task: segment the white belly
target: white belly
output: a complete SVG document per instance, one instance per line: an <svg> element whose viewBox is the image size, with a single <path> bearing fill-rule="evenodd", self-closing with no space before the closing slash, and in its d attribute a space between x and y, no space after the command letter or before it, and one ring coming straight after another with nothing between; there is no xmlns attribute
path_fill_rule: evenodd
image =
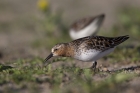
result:
<svg viewBox="0 0 140 93"><path fill-rule="evenodd" d="M88 36L92 35L96 33L100 25L97 24L98 20L97 19L94 21L88 26L78 31L76 31L72 29L70 31L70 36L74 39L76 39Z"/></svg>
<svg viewBox="0 0 140 93"><path fill-rule="evenodd" d="M91 50L87 50L87 51L80 54L77 54L74 58L79 60L87 62L91 62L95 61L104 56L110 53L114 50L114 48L110 48L112 49L109 49L103 52L102 51L98 51L93 49Z"/></svg>

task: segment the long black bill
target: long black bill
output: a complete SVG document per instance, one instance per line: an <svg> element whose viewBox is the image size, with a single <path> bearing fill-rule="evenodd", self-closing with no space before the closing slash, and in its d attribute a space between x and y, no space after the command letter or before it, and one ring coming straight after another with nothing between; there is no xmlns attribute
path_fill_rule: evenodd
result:
<svg viewBox="0 0 140 93"><path fill-rule="evenodd" d="M53 54L52 53L43 61L46 62L52 57L53 57Z"/></svg>

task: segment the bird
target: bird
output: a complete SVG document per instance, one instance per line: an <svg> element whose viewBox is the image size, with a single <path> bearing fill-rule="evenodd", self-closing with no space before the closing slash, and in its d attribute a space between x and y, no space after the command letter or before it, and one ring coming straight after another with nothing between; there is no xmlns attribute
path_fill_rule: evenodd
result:
<svg viewBox="0 0 140 93"><path fill-rule="evenodd" d="M56 56L65 57L71 57L78 60L85 62L93 62L92 66L89 68L96 69L97 61L99 59L112 52L113 52L113 51L116 47L117 46L129 38L129 35L125 35L125 36L112 37L96 36L90 36L77 39L67 43L59 43L54 46L51 50L51 52L49 56L44 60L44 62L48 62L48 60L52 57Z"/></svg>
<svg viewBox="0 0 140 93"><path fill-rule="evenodd" d="M99 30L99 29L102 24L105 17L105 14L101 14L99 15L94 17L92 16L83 18L76 21L70 26L69 34L70 36L73 40L84 37L93 35L97 35L96 34Z"/></svg>

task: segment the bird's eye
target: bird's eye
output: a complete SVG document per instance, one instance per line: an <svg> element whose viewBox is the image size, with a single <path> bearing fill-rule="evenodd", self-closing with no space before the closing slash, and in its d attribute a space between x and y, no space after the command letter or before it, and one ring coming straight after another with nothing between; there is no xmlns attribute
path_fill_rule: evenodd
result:
<svg viewBox="0 0 140 93"><path fill-rule="evenodd" d="M55 51L59 50L57 49L53 50Z"/></svg>

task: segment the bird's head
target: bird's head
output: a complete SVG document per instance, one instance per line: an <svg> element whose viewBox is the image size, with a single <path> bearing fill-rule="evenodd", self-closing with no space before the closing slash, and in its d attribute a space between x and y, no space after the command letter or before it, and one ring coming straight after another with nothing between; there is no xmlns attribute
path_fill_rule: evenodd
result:
<svg viewBox="0 0 140 93"><path fill-rule="evenodd" d="M45 62L49 60L51 57L58 56L65 56L66 48L66 43L59 43L61 44L56 44L52 49L50 54L45 60Z"/></svg>

